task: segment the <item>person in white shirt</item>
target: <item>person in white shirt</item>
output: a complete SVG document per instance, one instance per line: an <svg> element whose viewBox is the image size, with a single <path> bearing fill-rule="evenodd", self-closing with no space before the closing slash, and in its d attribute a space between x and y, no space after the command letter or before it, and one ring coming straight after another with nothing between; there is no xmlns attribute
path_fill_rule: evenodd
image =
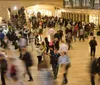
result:
<svg viewBox="0 0 100 85"><path fill-rule="evenodd" d="M61 45L60 43L59 53L63 51L66 52L68 51L68 46L62 41Z"/></svg>
<svg viewBox="0 0 100 85"><path fill-rule="evenodd" d="M19 41L19 46L21 47L25 47L27 44L27 40L25 38L21 37Z"/></svg>
<svg viewBox="0 0 100 85"><path fill-rule="evenodd" d="M80 42L82 38L84 42L84 29L82 27L79 31L79 40Z"/></svg>
<svg viewBox="0 0 100 85"><path fill-rule="evenodd" d="M63 52L60 52L60 56L61 55L58 60L59 66L62 66L60 67L64 69L63 78L63 80L62 85L65 84L69 83L68 82L68 80L66 76L68 71L68 69L70 65L70 60L65 51L61 51Z"/></svg>
<svg viewBox="0 0 100 85"><path fill-rule="evenodd" d="M42 61L42 56L44 52L44 49L41 48L41 45L38 45L37 49L37 53L38 63L39 65Z"/></svg>

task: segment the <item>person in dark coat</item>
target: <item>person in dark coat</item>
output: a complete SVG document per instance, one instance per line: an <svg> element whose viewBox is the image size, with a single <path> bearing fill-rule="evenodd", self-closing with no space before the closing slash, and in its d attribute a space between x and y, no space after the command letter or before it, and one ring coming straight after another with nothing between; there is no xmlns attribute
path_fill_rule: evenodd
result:
<svg viewBox="0 0 100 85"><path fill-rule="evenodd" d="M63 31L61 30L59 30L59 36L61 41L62 41L63 33Z"/></svg>
<svg viewBox="0 0 100 85"><path fill-rule="evenodd" d="M58 38L55 38L54 44L54 48L58 50L59 50L59 42Z"/></svg>
<svg viewBox="0 0 100 85"><path fill-rule="evenodd" d="M4 77L7 70L7 62L4 58L4 55L2 54L0 54L0 66L1 76L1 80L2 84L0 85L6 85L5 81L5 77Z"/></svg>
<svg viewBox="0 0 100 85"><path fill-rule="evenodd" d="M90 67L91 79L91 85L95 85L95 76L97 73L100 77L100 56L97 60L94 56L92 59L92 61ZM100 79L99 78L99 80L100 80Z"/></svg>
<svg viewBox="0 0 100 85"><path fill-rule="evenodd" d="M60 39L59 31L56 31L58 32L54 34L54 38L58 38L59 41Z"/></svg>
<svg viewBox="0 0 100 85"><path fill-rule="evenodd" d="M54 52L52 49L52 52L50 54L50 62L52 66L54 77L55 80L57 78L59 65L58 64L58 59L60 55L61 54L59 54L57 49L54 49Z"/></svg>
<svg viewBox="0 0 100 85"><path fill-rule="evenodd" d="M49 42L47 37L45 37L46 49L46 53L48 53L49 49Z"/></svg>
<svg viewBox="0 0 100 85"><path fill-rule="evenodd" d="M97 44L97 40L96 42L95 38L94 36L92 40L90 40L89 45L90 43L90 47L91 53L90 54L91 56L95 56L96 48Z"/></svg>
<svg viewBox="0 0 100 85"><path fill-rule="evenodd" d="M32 57L31 59L31 54L28 52L27 52L26 48L22 48L22 52L20 56L20 59L24 62L28 76L29 76L29 80L27 81L33 81L32 74L31 76L30 68L33 64Z"/></svg>

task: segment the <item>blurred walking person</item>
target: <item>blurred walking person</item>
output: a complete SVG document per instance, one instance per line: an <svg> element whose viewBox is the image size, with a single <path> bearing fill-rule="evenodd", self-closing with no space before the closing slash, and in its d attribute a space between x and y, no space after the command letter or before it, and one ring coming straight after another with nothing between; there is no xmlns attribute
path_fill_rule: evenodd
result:
<svg viewBox="0 0 100 85"><path fill-rule="evenodd" d="M63 68L64 69L63 78L63 80L62 85L69 83L68 82L67 76L69 67L70 67L70 60L66 53L66 51L62 51L61 53L60 51L60 55L61 55L58 60L58 62L62 69Z"/></svg>
<svg viewBox="0 0 100 85"><path fill-rule="evenodd" d="M1 76L1 80L2 84L0 85L6 85L5 80L5 76L7 69L7 61L5 59L3 54L0 54L0 66Z"/></svg>
<svg viewBox="0 0 100 85"><path fill-rule="evenodd" d="M1 47L5 47L4 48L6 47L6 43L4 41L4 36L5 38L4 32L3 34L1 30L0 33L0 39Z"/></svg>
<svg viewBox="0 0 100 85"><path fill-rule="evenodd" d="M67 32L69 33L66 35L66 41L68 45L68 50L70 50L71 46L72 36L71 32Z"/></svg>
<svg viewBox="0 0 100 85"><path fill-rule="evenodd" d="M22 48L22 55L21 53L20 58L23 62L25 66L27 73L29 77L29 80L27 81L33 81L32 74L31 76L30 68L33 64L32 57L30 53L28 52L26 48Z"/></svg>
<svg viewBox="0 0 100 85"><path fill-rule="evenodd" d="M49 47L49 42L47 37L45 37L45 41L46 47L46 52L48 55Z"/></svg>
<svg viewBox="0 0 100 85"><path fill-rule="evenodd" d="M58 59L60 55L61 54L59 54L57 49L53 49L55 50L52 52L51 51L50 58L50 63L52 66L54 77L55 80L57 78L59 65L58 64Z"/></svg>
<svg viewBox="0 0 100 85"><path fill-rule="evenodd" d="M95 85L95 76L97 73L99 77L97 78L99 78L98 81L100 81L100 56L97 60L95 57L93 57L91 62L90 69L90 75L91 81L91 85Z"/></svg>

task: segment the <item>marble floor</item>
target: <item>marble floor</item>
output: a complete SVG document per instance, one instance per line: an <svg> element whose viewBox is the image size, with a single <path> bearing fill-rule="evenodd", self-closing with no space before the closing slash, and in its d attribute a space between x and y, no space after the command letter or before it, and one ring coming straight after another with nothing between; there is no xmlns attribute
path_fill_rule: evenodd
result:
<svg viewBox="0 0 100 85"><path fill-rule="evenodd" d="M90 54L89 51L89 41L91 38L90 36L87 40L86 38L84 42L82 41L80 41L79 43L78 38L76 42L72 42L72 46L71 50L68 51L68 54L71 60L71 66L68 72L68 77L69 83L66 85L91 85L90 80L89 67L91 58L89 54ZM31 46L28 46L28 48L31 52L33 55L34 63L35 63L33 67L31 68L32 72L32 73L34 80L33 82L28 82L27 79L27 75L25 79L24 77L24 81L23 79L25 85L61 85L62 80L61 73L60 71L57 79L58 80L52 80L52 78L50 79L50 78L48 79L44 77L46 72L46 70L44 71L38 71L37 68L37 62L36 51L35 47L36 49L35 45L33 48L34 48L33 52L31 49ZM96 37L98 44L96 53L96 57L99 57L100 55L100 37ZM99 85L100 83L100 82L97 81L97 77L99 76L96 76L96 85ZM12 55L13 54L9 51L7 51L8 55ZM51 70L50 67L48 71L51 73L53 72ZM9 81L7 79L7 85L12 85L8 83L10 82ZM47 83L50 82L50 80L55 81L53 82L55 83ZM46 60L49 61L49 57L47 56ZM18 52L16 52L16 56L19 56ZM47 80L48 82L46 82Z"/></svg>

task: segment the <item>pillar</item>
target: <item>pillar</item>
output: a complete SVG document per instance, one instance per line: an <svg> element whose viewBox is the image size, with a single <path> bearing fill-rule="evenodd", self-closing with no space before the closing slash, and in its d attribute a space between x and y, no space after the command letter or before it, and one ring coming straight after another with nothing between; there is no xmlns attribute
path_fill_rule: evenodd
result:
<svg viewBox="0 0 100 85"><path fill-rule="evenodd" d="M79 15L79 22L80 20L80 13Z"/></svg>

